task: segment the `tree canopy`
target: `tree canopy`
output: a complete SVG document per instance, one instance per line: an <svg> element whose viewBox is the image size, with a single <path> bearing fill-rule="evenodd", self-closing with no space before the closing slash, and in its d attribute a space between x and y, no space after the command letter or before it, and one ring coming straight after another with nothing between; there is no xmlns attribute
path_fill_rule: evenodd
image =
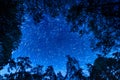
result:
<svg viewBox="0 0 120 80"><path fill-rule="evenodd" d="M120 47L120 34L119 36L120 30L120 15L119 17L120 11L119 12L120 6L120 2L116 0L117 1L111 0L112 1L104 0L82 0L78 5L74 5L70 8L68 12L67 17L68 22L71 22L73 24L71 30L74 31L78 32L80 35L85 34L87 34L91 32L93 33L95 38L96 38L95 42L92 42L96 45L91 48L97 49L106 55L107 54L113 50L118 50Z"/></svg>
<svg viewBox="0 0 120 80"><path fill-rule="evenodd" d="M116 80L120 79L120 51L119 53L120 47L120 10L120 1L118 0L110 0L112 1L106 0L82 0L79 2L74 2L77 0L63 0L65 1L59 0L51 0L51 2L50 2L46 0L24 0L26 1L20 0L0 0L0 69L8 63L8 74L4 75L4 78L10 80L40 80L38 79L47 80L99 80ZM60 72L56 75L55 71L53 66L48 66L48 67L45 72L42 70L43 66L39 65L38 66L33 68L31 65L31 62L28 57L18 57L16 61L13 59L11 59L11 54L13 50L17 49L18 45L19 47L20 39L22 34L20 30L20 26L22 22L22 18L24 14L28 14L31 15L36 23L39 23L43 18L46 14L49 15L54 18L59 15L63 15L70 24L71 22L71 31L76 32L77 32L81 35L88 34L92 33L94 38L92 42L91 47L93 50L100 50L98 51L104 54L98 55L93 64L87 64L90 75L87 77L83 75L83 71L81 67L80 69L79 63L76 59L68 55L67 58L66 67L67 71L65 76L62 76L61 72ZM105 56L111 52L112 53L112 57ZM2 76L0 76L0 79L2 79ZM23 6L24 3L24 8Z"/></svg>
<svg viewBox="0 0 120 80"><path fill-rule="evenodd" d="M2 68L3 65L7 64L7 63L11 56L11 52L17 48L20 41L21 33L19 25L21 24L22 19L21 19L23 11L22 10L22 0L21 1L11 0L5 1L7 0L0 0L0 67Z"/></svg>
<svg viewBox="0 0 120 80"><path fill-rule="evenodd" d="M51 0L51 2L49 2L46 0L34 0L27 1L27 0L24 2L27 7L25 7L26 13L31 15L33 18L35 22L35 23L39 23L44 17L47 13L47 15L51 15L51 17L55 17L59 15L63 15L70 24L72 23L71 30L71 31L76 32L77 32L81 35L86 34L90 34L91 32L94 36L94 40L90 41L93 43L91 43L92 45L91 46L93 50L98 50L105 55L109 53L113 50L118 50L120 46L120 39L119 35L120 31L120 14L119 8L120 10L120 1L118 0L110 0L112 1L106 0L83 0L79 1L75 0L63 0L65 1L57 0Z"/></svg>

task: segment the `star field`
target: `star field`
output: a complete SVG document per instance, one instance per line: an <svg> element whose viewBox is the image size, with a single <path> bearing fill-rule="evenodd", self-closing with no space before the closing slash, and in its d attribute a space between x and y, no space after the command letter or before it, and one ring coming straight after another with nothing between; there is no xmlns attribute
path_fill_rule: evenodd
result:
<svg viewBox="0 0 120 80"><path fill-rule="evenodd" d="M30 61L31 60L33 65L39 64L44 66L45 68L50 65L52 65L54 68L56 72L60 71L64 74L66 71L66 55L69 55L76 58L80 63L80 65L82 68L86 68L86 64L88 63L92 63L94 61L95 57L95 53L92 52L90 47L90 43L89 39L92 37L85 35L82 37L80 37L78 33L76 33L70 32L70 25L68 24L63 16L59 16L55 18L53 18L47 15L44 15L44 19L39 23L38 24L34 24L34 22L32 18L28 15L25 15L25 23L24 21L21 27L22 35L21 42L19 48L15 51L13 53L12 57L15 58L21 56L26 56L30 57Z"/></svg>

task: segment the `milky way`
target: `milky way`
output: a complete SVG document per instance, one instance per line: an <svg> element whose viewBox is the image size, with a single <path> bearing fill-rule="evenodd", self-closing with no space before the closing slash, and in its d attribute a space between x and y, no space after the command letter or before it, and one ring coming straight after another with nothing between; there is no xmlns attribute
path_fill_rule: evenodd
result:
<svg viewBox="0 0 120 80"><path fill-rule="evenodd" d="M95 57L95 54L91 51L90 46L90 40L89 42L90 36L89 37L86 35L82 37L80 37L78 33L74 32L70 32L70 25L66 22L64 17L60 16L53 18L47 15L45 15L41 22L37 24L34 24L34 22L32 18L30 16L26 15L25 14L25 19L27 19L23 23L21 27L22 35L21 42L19 48L15 51L13 53L13 58L15 58L21 56L26 56L30 57L31 60L33 64L34 65L38 64L43 65L46 67L50 65L52 65L54 68L56 72L60 71L64 74L66 71L66 55L69 55L76 58L80 62L80 66L83 68L85 68L87 63L92 63Z"/></svg>

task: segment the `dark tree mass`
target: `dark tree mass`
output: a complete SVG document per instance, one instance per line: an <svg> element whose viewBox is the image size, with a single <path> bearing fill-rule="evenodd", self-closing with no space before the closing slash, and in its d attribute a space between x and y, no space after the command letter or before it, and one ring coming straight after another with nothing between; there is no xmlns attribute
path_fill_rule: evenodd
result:
<svg viewBox="0 0 120 80"><path fill-rule="evenodd" d="M20 41L21 32L20 29L19 25L21 24L21 18L20 18L22 15L22 11L17 11L19 10L18 6L20 6L19 1L11 0L8 1L4 0L0 0L0 68L6 64L7 64L8 61L11 57L11 52L17 48Z"/></svg>
<svg viewBox="0 0 120 80"><path fill-rule="evenodd" d="M120 80L120 0L0 0L0 80ZM86 67L83 65L85 63ZM66 63L66 68L65 66Z"/></svg>
<svg viewBox="0 0 120 80"><path fill-rule="evenodd" d="M95 43L94 41L95 46L91 46L96 49L97 48L103 53L106 55L107 54L114 48L114 50L119 48L120 44L120 39L119 35L120 31L120 15L119 17L120 12L119 10L120 6L120 2L116 0L115 2L115 0L111 1L105 0L82 0L78 5L74 5L71 7L67 16L67 19L68 21L73 23L72 30L72 31L76 31L80 33L81 36L81 34L90 33L88 32L92 31L96 39L97 39ZM86 25L87 26L82 26L82 25Z"/></svg>

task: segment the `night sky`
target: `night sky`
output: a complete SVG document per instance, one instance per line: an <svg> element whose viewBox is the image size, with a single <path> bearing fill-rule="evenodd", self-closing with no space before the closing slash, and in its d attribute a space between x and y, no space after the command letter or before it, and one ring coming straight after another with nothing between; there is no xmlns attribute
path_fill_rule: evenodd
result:
<svg viewBox="0 0 120 80"><path fill-rule="evenodd" d="M84 69L86 69L86 64L89 63L93 63L94 60L96 56L95 53L92 52L90 46L90 39L93 37L91 36L84 35L83 37L80 37L78 33L74 32L70 32L70 24L68 24L63 16L58 16L55 18L53 18L47 15L44 15L44 19L42 19L40 23L36 24L34 24L33 18L25 14L25 23L24 21L21 27L22 35L21 42L19 48L15 51L13 51L13 53L12 57L15 58L19 57L20 56L28 56L32 62L33 66L34 66L37 64L43 65L46 70L47 66L51 65L54 67L55 71L56 72L61 71L63 75L64 74L66 73L66 64L67 58L66 60L66 55L69 55L76 58L79 62L81 67Z"/></svg>

